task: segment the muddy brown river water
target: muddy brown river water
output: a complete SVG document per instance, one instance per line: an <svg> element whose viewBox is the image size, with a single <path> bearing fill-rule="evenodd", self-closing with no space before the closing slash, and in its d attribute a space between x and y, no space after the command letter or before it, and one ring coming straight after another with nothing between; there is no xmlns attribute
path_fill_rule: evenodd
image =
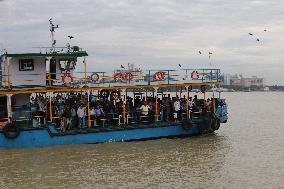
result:
<svg viewBox="0 0 284 189"><path fill-rule="evenodd" d="M213 134L181 139L163 139L148 141L100 144L94 145L77 145L61 146L33 149L0 150L0 188L238 188L284 188L284 93L248 92L250 93L223 93L227 100L230 115L228 123L221 125L220 130Z"/></svg>

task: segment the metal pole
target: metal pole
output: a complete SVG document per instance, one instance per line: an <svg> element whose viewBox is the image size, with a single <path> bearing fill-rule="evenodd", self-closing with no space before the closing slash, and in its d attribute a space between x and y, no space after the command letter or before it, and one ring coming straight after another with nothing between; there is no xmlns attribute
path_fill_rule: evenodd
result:
<svg viewBox="0 0 284 189"><path fill-rule="evenodd" d="M156 100L155 105L155 121L158 121L158 98L156 95L156 99L154 100Z"/></svg>
<svg viewBox="0 0 284 189"><path fill-rule="evenodd" d="M48 115L47 113L48 111L47 107L48 109L47 104L47 93L43 93L45 94L45 112L46 114L45 119L45 123Z"/></svg>
<svg viewBox="0 0 284 189"><path fill-rule="evenodd" d="M187 94L186 101L186 112L187 120L189 120L189 97Z"/></svg>
<svg viewBox="0 0 284 189"><path fill-rule="evenodd" d="M125 94L123 98L122 97L123 101L123 121L125 125L126 122L126 113L125 100Z"/></svg>
<svg viewBox="0 0 284 189"><path fill-rule="evenodd" d="M213 107L213 113L217 112L216 111L216 107L215 100L214 91L213 93L213 101L212 99Z"/></svg>
<svg viewBox="0 0 284 189"><path fill-rule="evenodd" d="M148 85L150 85L151 79L151 74L150 76L151 73L149 69L148 76Z"/></svg>
<svg viewBox="0 0 284 189"><path fill-rule="evenodd" d="M86 58L84 56L84 79L85 85L87 85L87 81L86 70L87 70L86 65Z"/></svg>
<svg viewBox="0 0 284 189"><path fill-rule="evenodd" d="M48 76L49 82L49 86L51 86L51 58L49 61L49 78Z"/></svg>
<svg viewBox="0 0 284 189"><path fill-rule="evenodd" d="M8 88L10 91L11 87L11 77L10 79L11 73L11 66L9 62L8 65Z"/></svg>
<svg viewBox="0 0 284 189"><path fill-rule="evenodd" d="M168 84L170 84L170 71L168 69Z"/></svg>
<svg viewBox="0 0 284 189"><path fill-rule="evenodd" d="M52 123L52 118L53 120L52 115L52 94L54 93L50 93L50 100L49 98L50 102L50 111L49 109L50 113L50 120Z"/></svg>
<svg viewBox="0 0 284 189"><path fill-rule="evenodd" d="M8 118L11 117L12 117L12 99L11 101L12 95L11 94L7 94L7 106Z"/></svg>
<svg viewBox="0 0 284 189"><path fill-rule="evenodd" d="M90 113L90 100L89 91L87 96L88 98L87 104L88 102L88 107L87 105L88 111L88 125L89 129L91 126Z"/></svg>

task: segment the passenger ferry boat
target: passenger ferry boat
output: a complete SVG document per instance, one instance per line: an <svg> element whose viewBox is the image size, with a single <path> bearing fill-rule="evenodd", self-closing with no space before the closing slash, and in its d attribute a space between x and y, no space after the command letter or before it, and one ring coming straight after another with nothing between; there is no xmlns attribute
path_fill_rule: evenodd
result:
<svg viewBox="0 0 284 189"><path fill-rule="evenodd" d="M12 54L6 51L2 51L0 61L0 82L0 107L0 148L15 148L38 147L68 144L90 144L107 142L141 140L170 137L184 137L214 132L219 129L221 123L227 123L227 106L224 100L214 94L214 86L220 85L220 69L185 69L179 68L175 70L143 70L130 64L125 69L123 66L112 73L97 71L87 71L86 60L88 53L77 46L68 45L63 48L55 47L54 32L57 27L50 21L50 28L52 39L52 46L48 48L41 48L39 53L30 53ZM81 62L84 67L84 72L76 72L75 68ZM193 89L199 91L203 98L198 99ZM207 94L206 90L213 87L213 93Z"/></svg>

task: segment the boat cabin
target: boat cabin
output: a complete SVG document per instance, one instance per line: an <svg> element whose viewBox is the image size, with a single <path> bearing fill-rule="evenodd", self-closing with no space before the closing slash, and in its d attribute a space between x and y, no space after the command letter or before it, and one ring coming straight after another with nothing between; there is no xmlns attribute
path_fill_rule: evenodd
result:
<svg viewBox="0 0 284 189"><path fill-rule="evenodd" d="M49 85L48 79L52 80L51 81L50 85L62 84L62 76L68 72L73 77L73 72L76 66L78 57L84 57L88 56L87 52L81 50L77 47L73 47L74 50L69 52L54 53L32 53L14 54L10 54L6 53L1 56L1 77L0 79L2 87L7 88L11 87L16 88L33 87L38 86L43 87Z"/></svg>

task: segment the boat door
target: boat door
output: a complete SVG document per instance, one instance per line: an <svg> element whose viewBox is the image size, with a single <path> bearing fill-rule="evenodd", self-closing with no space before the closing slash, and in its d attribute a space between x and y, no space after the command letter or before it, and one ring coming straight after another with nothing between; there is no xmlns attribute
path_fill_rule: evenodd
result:
<svg viewBox="0 0 284 189"><path fill-rule="evenodd" d="M4 96L0 96L0 111L1 109L0 114L0 119L6 118L8 117L7 108L7 97L5 94Z"/></svg>
<svg viewBox="0 0 284 189"><path fill-rule="evenodd" d="M51 77L52 81L55 80L56 80L56 70L57 72L56 67L56 59L51 59L50 62L50 67Z"/></svg>

